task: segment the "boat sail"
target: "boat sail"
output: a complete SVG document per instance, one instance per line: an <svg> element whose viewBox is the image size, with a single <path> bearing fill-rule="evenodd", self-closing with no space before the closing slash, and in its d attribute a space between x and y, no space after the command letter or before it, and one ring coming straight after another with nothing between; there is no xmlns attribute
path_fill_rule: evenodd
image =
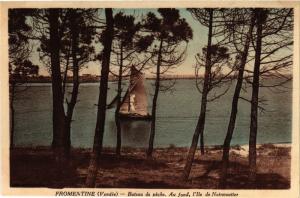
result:
<svg viewBox="0 0 300 198"><path fill-rule="evenodd" d="M144 82L145 81L144 74L138 70L133 66L131 68L129 87L124 97L119 111L119 115L121 118L134 119L150 119L151 117L148 112L148 108L147 95L145 87Z"/></svg>

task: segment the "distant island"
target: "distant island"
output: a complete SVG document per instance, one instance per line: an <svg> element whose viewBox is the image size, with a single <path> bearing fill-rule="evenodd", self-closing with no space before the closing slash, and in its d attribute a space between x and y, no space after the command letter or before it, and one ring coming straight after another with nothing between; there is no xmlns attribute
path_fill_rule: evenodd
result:
<svg viewBox="0 0 300 198"><path fill-rule="evenodd" d="M37 75L39 76L28 76L25 78L21 78L23 79L18 78L14 79L17 83L51 83L51 77L49 76ZM101 75L84 74L80 76L79 77L79 82L82 83L91 83L100 82ZM163 82L163 80L182 79L194 79L197 77L194 75L164 75L160 77ZM109 81L113 82L118 80L118 77L111 75L109 75ZM155 80L155 76L147 76L146 74L146 79L153 80ZM73 77L69 76L67 78L67 83L72 83L72 78ZM292 74L286 74L282 76L284 76L288 78L292 78ZM233 75L231 75L226 78L230 78L234 79L236 77ZM124 77L125 80L129 79L129 77ZM199 76L199 78L203 78L203 76Z"/></svg>
<svg viewBox="0 0 300 198"><path fill-rule="evenodd" d="M50 76L46 76L41 75L37 76L32 76L28 77L25 79L19 79L18 82L21 83L49 83L51 82L51 78ZM100 80L101 76L97 75L88 74L84 74L79 77L80 84L81 83L91 83L100 82ZM195 79L195 75L165 75L161 77L162 80L179 79ZM109 81L117 81L118 78L112 75L109 76ZM68 77L67 79L67 83L71 83L72 81L72 77ZM155 76L146 76L146 79L155 79ZM126 80L129 77L125 77Z"/></svg>

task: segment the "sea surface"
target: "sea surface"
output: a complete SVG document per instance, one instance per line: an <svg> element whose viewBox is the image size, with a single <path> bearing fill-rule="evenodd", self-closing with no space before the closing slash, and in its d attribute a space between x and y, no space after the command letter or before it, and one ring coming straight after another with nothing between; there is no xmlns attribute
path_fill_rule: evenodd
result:
<svg viewBox="0 0 300 198"><path fill-rule="evenodd" d="M195 84L195 80L185 79L187 80L177 80L173 88L166 92L160 92L158 98L158 102L156 132L154 143L154 147L168 147L172 145L180 147L186 147L190 145L200 111L201 95L197 90ZM17 93L15 104L15 142L16 146L46 146L51 144L52 138L52 101L51 84L46 83L34 83L25 91ZM258 114L258 132L257 143L291 143L292 92L292 83L290 82L284 92L280 91L275 92L265 88L260 88L260 97L264 99L264 104L259 104L266 110ZM92 146L96 119L97 108L96 104L98 100L99 88L99 83L86 83L80 85L78 101L75 108L72 125L71 139L73 147L78 147L87 148ZM235 82L233 82L231 87L227 94L215 101L208 103L204 137L206 145L219 145L223 143L226 132L230 114L233 91L235 86ZM144 121L127 121L122 123L122 146L139 147L147 147L148 143L150 128L150 122ZM239 104L236 126L232 140L232 145L241 145L248 144L249 135L250 113L250 103L240 99ZM107 109L106 124L104 138L104 146L114 147L116 143L116 130L114 118L114 109ZM146 85L148 96L149 112L151 112L152 99L154 90L153 87L154 81L150 80L146 80ZM113 99L116 93L116 82L109 82L108 103ZM250 99L251 95L251 88L247 88L242 94L244 98ZM167 85L172 82L164 81L163 84ZM217 90L219 92L225 89L225 87ZM124 93L126 90L126 83L124 86ZM210 94L214 96L214 91ZM17 89L23 89L22 86Z"/></svg>

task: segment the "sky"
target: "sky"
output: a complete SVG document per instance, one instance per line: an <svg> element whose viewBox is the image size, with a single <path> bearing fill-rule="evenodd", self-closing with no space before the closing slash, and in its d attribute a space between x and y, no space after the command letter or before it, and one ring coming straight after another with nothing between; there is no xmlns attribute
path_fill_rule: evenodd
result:
<svg viewBox="0 0 300 198"><path fill-rule="evenodd" d="M168 74L175 75L195 75L195 55L200 52L201 52L203 47L207 46L207 36L208 32L207 27L201 25L198 21L194 19L190 12L185 9L179 9L181 17L186 19L187 22L190 26L193 31L193 38L189 41L187 49L186 56L185 60L179 65L175 68L168 72ZM157 9L113 9L114 14L118 13L120 10L126 14L133 14L138 19L145 15L150 11L158 15ZM80 75L85 74L100 75L100 68L101 66L99 62L89 62L86 67L80 71ZM48 76L49 73L46 67L39 61L39 57L37 51L32 55L31 59L33 63L40 66L40 70L39 71L40 75ZM286 55L290 53L292 49L282 49L273 54L273 59L274 57L278 58ZM247 70L252 70L253 60L246 65ZM101 12L100 17L105 19L104 12ZM149 71L145 71L146 75L154 75ZM98 48L96 45L96 51L100 51L101 48L98 44ZM228 67L223 70L227 74ZM249 55L254 56L253 52L249 52ZM202 69L199 74L203 73ZM292 71L287 71L288 74ZM272 57L269 58L272 59Z"/></svg>
<svg viewBox="0 0 300 198"><path fill-rule="evenodd" d="M189 41L187 49L186 56L185 60L179 65L175 68L170 71L169 74L176 75L195 75L195 68L194 70L195 63L195 55L200 52L202 48L206 45L207 39L207 31L206 27L202 26L198 21L194 19L190 13L185 9L179 9L181 17L186 19L187 23L189 24L193 31L193 39ZM82 69L81 74L87 74L100 75L100 66L99 62L90 62L87 68ZM40 75L49 76L49 73L47 69L39 60L38 54L34 53L31 58L34 63L40 66L40 70L39 71ZM155 13L157 9L121 9L127 14L133 13L138 16L144 15L148 12L151 11ZM114 9L114 14L121 10L119 9Z"/></svg>

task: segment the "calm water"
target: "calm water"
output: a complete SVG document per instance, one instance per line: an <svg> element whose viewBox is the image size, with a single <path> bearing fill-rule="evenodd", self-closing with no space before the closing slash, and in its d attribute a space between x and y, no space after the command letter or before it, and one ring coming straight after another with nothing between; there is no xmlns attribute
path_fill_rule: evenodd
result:
<svg viewBox="0 0 300 198"><path fill-rule="evenodd" d="M155 140L155 146L160 147L167 147L172 144L179 146L189 146L193 135L200 109L200 101L201 95L196 89L194 80L177 80L173 93L164 93L160 92L158 100L157 120L157 124ZM16 111L15 142L17 146L46 145L50 145L52 138L52 116L51 89L50 84L34 84L31 88L24 92L18 94L15 104ZM267 111L259 114L259 120L258 143L268 143L291 142L291 116L292 90L290 89L283 93L274 93L267 89L261 89L261 94L268 104L264 106ZM96 105L98 97L99 83L90 83L88 84L81 84L79 92L79 102L76 104L72 126L72 145L75 147L91 147L92 145L96 120ZM230 112L232 96L234 84L230 91L220 99L208 104L208 110L205 128L205 138L206 144L213 145L218 145L223 143L227 127ZM122 146L147 147L150 128L150 123L145 121L127 121L122 124ZM250 116L250 103L240 100L236 127L231 144L248 144ZM104 138L104 146L114 146L116 142L116 134L114 118L114 109L109 109L107 113L106 126ZM152 85L153 81L147 80L147 85L149 108L150 110L151 106L153 89ZM108 103L115 95L116 83L109 83L109 88ZM251 92L249 88L249 92L242 95L249 98ZM291 87L290 83L287 87Z"/></svg>

